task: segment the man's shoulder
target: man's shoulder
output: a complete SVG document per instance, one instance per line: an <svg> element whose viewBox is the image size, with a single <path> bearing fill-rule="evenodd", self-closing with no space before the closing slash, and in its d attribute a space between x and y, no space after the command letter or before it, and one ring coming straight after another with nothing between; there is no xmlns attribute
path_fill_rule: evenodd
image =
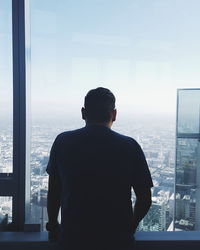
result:
<svg viewBox="0 0 200 250"><path fill-rule="evenodd" d="M56 137L56 140L59 144L59 142L78 140L81 138L86 136L87 138L88 133L88 129L85 127L84 127L77 129L73 130L65 131L61 133ZM122 144L127 144L134 148L139 146L139 145L135 139L129 136L122 134L110 129L106 129L108 133L104 133L105 135L109 137L107 138L117 143Z"/></svg>
<svg viewBox="0 0 200 250"><path fill-rule="evenodd" d="M65 131L60 133L60 134L57 135L56 140L58 141L62 140L66 138L72 137L80 135L84 133L84 127L82 128L71 130Z"/></svg>
<svg viewBox="0 0 200 250"><path fill-rule="evenodd" d="M131 137L117 132L113 130L112 131L113 135L117 138L122 141L127 142L134 145L138 144L136 140L135 139Z"/></svg>

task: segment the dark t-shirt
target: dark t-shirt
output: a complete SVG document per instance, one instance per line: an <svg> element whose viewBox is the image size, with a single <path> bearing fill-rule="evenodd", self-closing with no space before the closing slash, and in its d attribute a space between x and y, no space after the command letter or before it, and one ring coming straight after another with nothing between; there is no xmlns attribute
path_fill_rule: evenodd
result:
<svg viewBox="0 0 200 250"><path fill-rule="evenodd" d="M137 142L130 137L119 134L104 126L92 125L80 129L63 133L57 136L52 147L49 162L47 168L47 174L57 176L60 180L62 192L61 197L61 224L63 237L70 238L82 236L84 239L94 237L99 235L102 239L108 237L112 240L112 236L116 239L124 239L132 234L132 228L131 224L133 215L131 197L131 188L147 187L152 187L153 185L149 170L142 150Z"/></svg>

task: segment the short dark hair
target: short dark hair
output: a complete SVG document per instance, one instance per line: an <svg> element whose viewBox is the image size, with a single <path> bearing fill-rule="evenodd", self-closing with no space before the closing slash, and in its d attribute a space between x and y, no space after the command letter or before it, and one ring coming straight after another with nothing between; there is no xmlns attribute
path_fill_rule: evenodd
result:
<svg viewBox="0 0 200 250"><path fill-rule="evenodd" d="M86 117L88 121L97 122L106 122L110 121L111 117L111 113L115 108L115 97L111 91L109 89L101 87L98 87L98 88L90 90L85 97L84 105L86 113Z"/></svg>

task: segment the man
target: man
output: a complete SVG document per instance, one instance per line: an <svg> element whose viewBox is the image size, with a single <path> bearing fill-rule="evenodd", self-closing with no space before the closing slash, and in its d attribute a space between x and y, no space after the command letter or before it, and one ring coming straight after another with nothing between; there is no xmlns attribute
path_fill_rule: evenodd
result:
<svg viewBox="0 0 200 250"><path fill-rule="evenodd" d="M59 209L61 205L61 244L64 249L72 250L87 249L95 250L99 249L120 250L133 249L134 236L133 236L140 221L147 213L151 204L151 193L152 181L148 167L142 150L136 141L130 137L119 134L111 130L111 126L116 119L115 98L111 91L105 88L98 88L89 91L85 98L84 106L81 111L82 117L86 122L86 126L77 130L65 132L57 136L53 144L47 169L49 176L49 183L47 207L49 219L47 225L47 229L54 237L58 231L58 224L57 219ZM136 195L136 202L132 210L131 191L132 187Z"/></svg>

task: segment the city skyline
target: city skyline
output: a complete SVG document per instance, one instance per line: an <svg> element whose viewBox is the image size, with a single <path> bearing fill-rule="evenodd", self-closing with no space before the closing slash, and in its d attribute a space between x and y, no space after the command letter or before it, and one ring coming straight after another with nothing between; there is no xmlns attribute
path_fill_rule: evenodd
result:
<svg viewBox="0 0 200 250"><path fill-rule="evenodd" d="M162 124L153 123L152 126L148 123L141 123L141 120L134 124L130 119L125 121L121 124L116 122L114 129L116 131L133 137L139 142L145 153L152 175L154 184L153 193L153 204L149 214L142 223L139 228L139 230L157 230L167 230L169 227L172 220L173 208L170 198L173 194L174 170L175 155L174 157L175 145L175 124L165 124L164 128ZM83 124L79 118L78 124L74 124L72 119L66 123L64 122L53 121L50 123L44 120L35 122L32 124L30 137L27 138L30 146L30 161L27 166L30 164L31 197L31 201L27 218L31 219L28 223L40 223L42 231L47 220L46 205L46 201L48 182L48 177L46 171L46 167L51 146L57 134L65 130L71 130L81 126ZM13 146L4 143L5 146L4 151L6 151ZM12 141L11 135L6 141ZM10 164L12 164L12 157L10 154ZM12 133L8 132L8 126L6 129L8 134ZM2 137L0 134L0 140L2 143ZM2 153L0 157L4 157ZM133 195L133 201L135 199Z"/></svg>

